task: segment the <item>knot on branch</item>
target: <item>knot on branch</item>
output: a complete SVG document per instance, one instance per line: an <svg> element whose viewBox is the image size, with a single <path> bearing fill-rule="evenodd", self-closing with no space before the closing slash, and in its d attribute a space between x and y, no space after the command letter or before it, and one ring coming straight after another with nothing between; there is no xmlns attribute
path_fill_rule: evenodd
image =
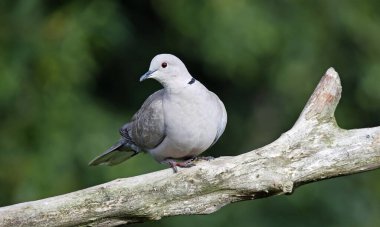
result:
<svg viewBox="0 0 380 227"><path fill-rule="evenodd" d="M291 194L293 191L294 184L293 182L289 180L289 181L284 182L281 186L282 190L284 194Z"/></svg>

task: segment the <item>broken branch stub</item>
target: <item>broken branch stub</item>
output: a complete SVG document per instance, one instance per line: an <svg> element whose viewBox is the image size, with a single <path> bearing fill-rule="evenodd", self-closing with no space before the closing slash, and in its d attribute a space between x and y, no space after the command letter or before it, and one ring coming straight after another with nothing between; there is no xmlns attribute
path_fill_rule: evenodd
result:
<svg viewBox="0 0 380 227"><path fill-rule="evenodd" d="M216 211L223 206L236 201L261 198L279 194L288 194L301 185L319 180L366 171L380 167L380 127L348 130L340 129L335 122L334 112L340 98L342 90L338 74L331 67L322 78L294 126L275 141L268 145L234 157L222 157L209 161L201 161L194 167L187 169L180 169L176 175L169 169L129 178L115 180L104 184L62 195L40 200L18 204L0 208L0 226L67 226L78 225L101 226L113 226L159 219L166 216L197 214L208 214Z"/></svg>

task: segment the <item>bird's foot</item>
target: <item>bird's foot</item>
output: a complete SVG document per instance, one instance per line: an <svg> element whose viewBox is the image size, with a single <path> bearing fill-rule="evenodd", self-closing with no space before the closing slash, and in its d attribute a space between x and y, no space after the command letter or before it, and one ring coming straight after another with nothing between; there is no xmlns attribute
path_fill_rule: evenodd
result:
<svg viewBox="0 0 380 227"><path fill-rule="evenodd" d="M163 163L167 164L173 169L174 173L176 173L178 172L178 168L177 167L185 168L189 168L196 165L194 163L193 164L194 158L183 161L178 161L171 159L167 159L162 162Z"/></svg>

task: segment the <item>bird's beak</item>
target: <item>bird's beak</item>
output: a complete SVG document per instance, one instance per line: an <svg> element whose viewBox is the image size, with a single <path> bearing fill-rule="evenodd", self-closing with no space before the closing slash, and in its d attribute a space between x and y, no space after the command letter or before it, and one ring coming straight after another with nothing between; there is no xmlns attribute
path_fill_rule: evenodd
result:
<svg viewBox="0 0 380 227"><path fill-rule="evenodd" d="M158 70L149 70L149 71L145 73L145 74L140 77L140 82L141 82L147 79L156 71Z"/></svg>

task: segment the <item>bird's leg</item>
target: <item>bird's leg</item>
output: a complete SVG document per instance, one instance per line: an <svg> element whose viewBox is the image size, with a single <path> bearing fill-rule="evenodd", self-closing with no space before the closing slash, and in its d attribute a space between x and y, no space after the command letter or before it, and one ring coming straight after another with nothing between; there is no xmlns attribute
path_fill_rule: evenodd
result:
<svg viewBox="0 0 380 227"><path fill-rule="evenodd" d="M168 164L173 170L175 174L176 173L178 172L178 168L177 167L185 168L189 168L196 165L193 163L194 159L194 158L189 159L184 161L179 161L172 159L167 159L160 163Z"/></svg>

